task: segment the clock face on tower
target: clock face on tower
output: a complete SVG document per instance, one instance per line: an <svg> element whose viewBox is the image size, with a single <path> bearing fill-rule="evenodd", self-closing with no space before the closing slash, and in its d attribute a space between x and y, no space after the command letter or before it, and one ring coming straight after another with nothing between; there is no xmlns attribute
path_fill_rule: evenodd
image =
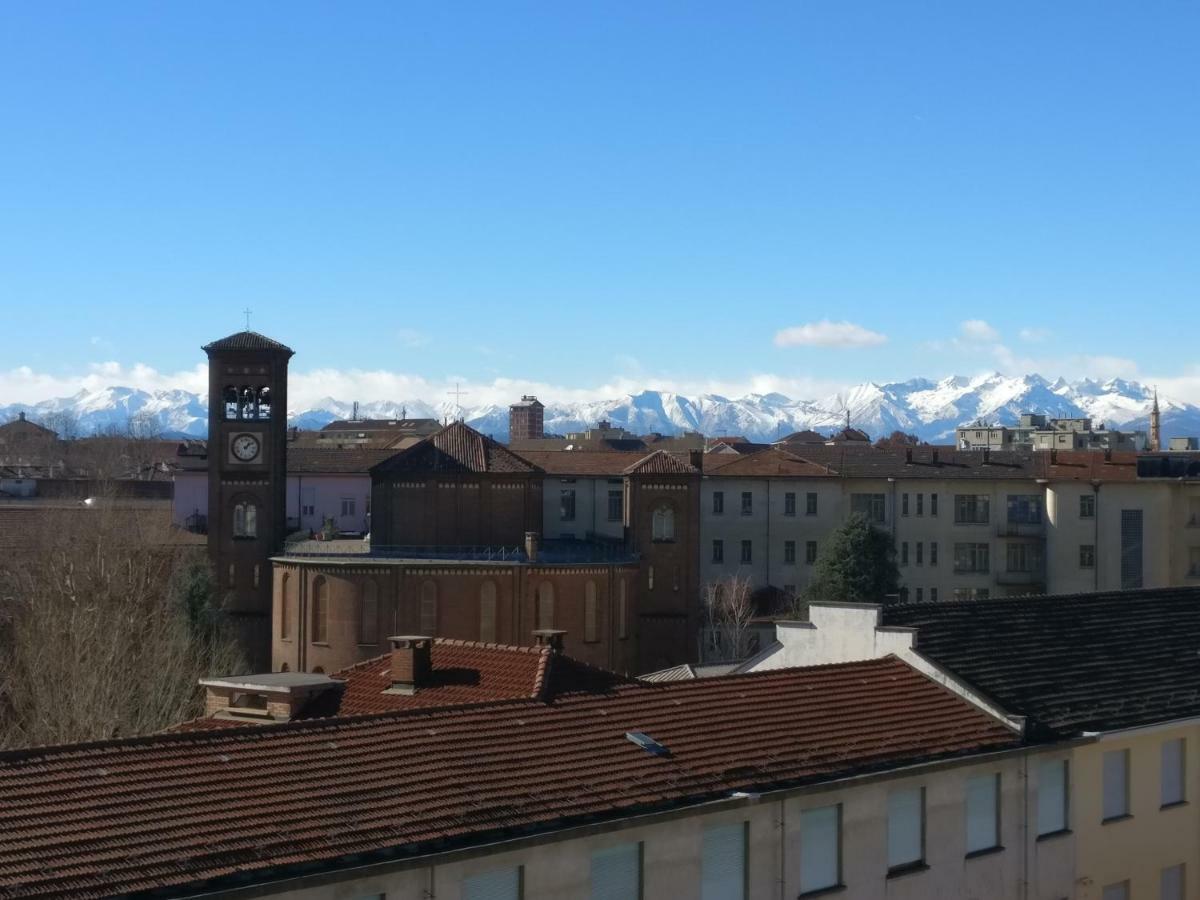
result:
<svg viewBox="0 0 1200 900"><path fill-rule="evenodd" d="M231 446L232 455L238 460L244 462L250 462L258 457L260 450L260 444L258 438L250 434L241 434L234 437Z"/></svg>

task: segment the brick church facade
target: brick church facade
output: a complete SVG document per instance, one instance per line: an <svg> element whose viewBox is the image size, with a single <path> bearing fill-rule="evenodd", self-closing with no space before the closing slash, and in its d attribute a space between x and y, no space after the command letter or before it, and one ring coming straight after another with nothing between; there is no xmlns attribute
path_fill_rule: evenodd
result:
<svg viewBox="0 0 1200 900"><path fill-rule="evenodd" d="M569 654L582 661L620 672L638 673L694 659L697 653L700 462L665 453L589 455L595 470L574 473L612 488L611 521L595 532L565 534L546 521L555 485L571 481L512 451L459 421L382 461L372 469L370 540L286 541L286 371L292 350L264 336L245 331L205 346L210 358L209 551L254 670L332 672L386 651L390 634L414 634L514 645L533 644L536 632L559 631Z"/></svg>

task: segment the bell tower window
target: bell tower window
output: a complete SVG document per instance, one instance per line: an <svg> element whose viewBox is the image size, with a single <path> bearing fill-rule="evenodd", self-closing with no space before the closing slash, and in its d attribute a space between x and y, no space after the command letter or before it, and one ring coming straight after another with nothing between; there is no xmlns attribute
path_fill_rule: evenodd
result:
<svg viewBox="0 0 1200 900"><path fill-rule="evenodd" d="M233 533L235 538L257 538L257 505L251 501L240 501L234 504L233 513Z"/></svg>
<svg viewBox="0 0 1200 900"><path fill-rule="evenodd" d="M271 417L271 388L265 386L258 389L257 395L256 406L257 418L261 420L269 420Z"/></svg>
<svg viewBox="0 0 1200 900"><path fill-rule="evenodd" d="M222 390L222 395L225 419L232 420L238 418L238 391L235 386L229 385Z"/></svg>

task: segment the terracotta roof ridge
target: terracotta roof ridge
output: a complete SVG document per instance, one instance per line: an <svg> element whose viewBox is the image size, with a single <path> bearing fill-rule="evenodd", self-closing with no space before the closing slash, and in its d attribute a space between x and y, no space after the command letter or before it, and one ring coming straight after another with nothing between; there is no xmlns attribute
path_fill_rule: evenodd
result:
<svg viewBox="0 0 1200 900"><path fill-rule="evenodd" d="M537 648L540 652L537 669L535 675L531 698L537 700L543 700L549 688L549 678L550 660L553 654L549 646Z"/></svg>
<svg viewBox="0 0 1200 900"><path fill-rule="evenodd" d="M434 637L434 645L515 652L526 654L540 653L544 648L530 645L514 645L495 642L483 642L466 639Z"/></svg>
<svg viewBox="0 0 1200 900"><path fill-rule="evenodd" d="M891 605L881 604L885 614L889 610L968 608L998 607L1005 605L1016 605L1027 602L1040 604L1054 602L1063 603L1071 601L1094 602L1117 599L1127 601L1131 599L1193 593L1195 602L1200 603L1200 586L1179 585L1163 587L1058 593L1047 593L989 597L985 599L969 600L932 601L910 602Z"/></svg>

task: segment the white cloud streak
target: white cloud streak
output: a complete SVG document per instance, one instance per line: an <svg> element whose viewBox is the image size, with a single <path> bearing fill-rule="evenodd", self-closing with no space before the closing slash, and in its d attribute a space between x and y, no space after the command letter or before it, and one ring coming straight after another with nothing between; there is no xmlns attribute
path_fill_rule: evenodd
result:
<svg viewBox="0 0 1200 900"><path fill-rule="evenodd" d="M1000 333L986 321L979 319L973 319L961 322L960 329L961 336L970 341L989 343L999 341Z"/></svg>
<svg viewBox="0 0 1200 900"><path fill-rule="evenodd" d="M808 346L847 348L860 348L880 345L887 341L887 336L847 321L837 322L824 320L786 328L777 332L774 338L775 345L779 347Z"/></svg>

